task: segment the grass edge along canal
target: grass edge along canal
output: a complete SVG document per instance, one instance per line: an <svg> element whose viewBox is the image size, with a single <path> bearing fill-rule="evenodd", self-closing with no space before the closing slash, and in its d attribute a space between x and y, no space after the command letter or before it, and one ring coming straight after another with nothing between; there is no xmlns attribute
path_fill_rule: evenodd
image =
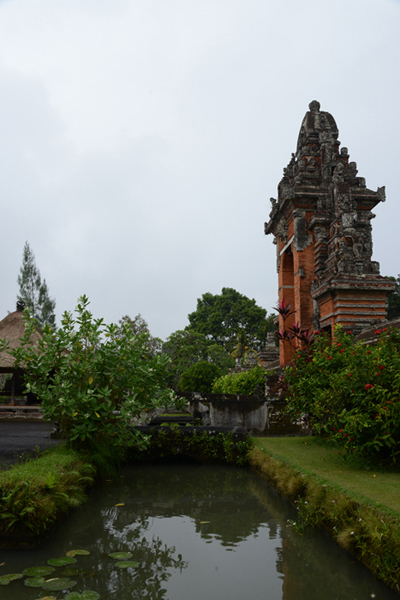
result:
<svg viewBox="0 0 400 600"><path fill-rule="evenodd" d="M383 469L359 467L344 461L337 450L318 444L312 437L284 437L280 438L254 438L255 445L249 454L249 467L286 498L295 504L298 511L297 521L292 524L299 533L309 527L320 526L327 530L338 544L349 551L389 587L400 592L400 474Z"/></svg>
<svg viewBox="0 0 400 600"><path fill-rule="evenodd" d="M0 545L4 548L14 548L33 547L40 542L44 534L72 508L80 506L86 499L85 489L93 485L96 470L93 465L64 444L45 452L37 458L18 464L7 470L0 471Z"/></svg>

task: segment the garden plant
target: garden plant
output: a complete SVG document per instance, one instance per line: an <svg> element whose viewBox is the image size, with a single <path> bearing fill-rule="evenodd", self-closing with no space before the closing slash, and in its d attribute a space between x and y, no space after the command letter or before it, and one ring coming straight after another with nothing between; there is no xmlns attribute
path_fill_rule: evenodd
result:
<svg viewBox="0 0 400 600"><path fill-rule="evenodd" d="M287 390L288 412L295 418L302 413L307 414L313 432L341 446L346 452L387 462L397 462L400 452L400 334L397 330L384 328L375 330L376 345L365 345L360 342L355 343L353 334L337 326L333 339L325 334L315 334L313 342L296 350L291 365L286 368L283 381Z"/></svg>
<svg viewBox="0 0 400 600"><path fill-rule="evenodd" d="M26 388L35 394L42 404L42 411L46 419L58 423L62 435L73 447L91 451L101 448L121 448L134 444L145 446L146 438L128 426L138 420L148 411L171 404L174 400L174 393L165 386L164 380L168 360L167 356L150 354L146 341L146 335L135 335L129 325L125 323L121 326L104 324L102 319L94 319L88 308L89 300L83 295L78 301L74 316L69 311L63 314L61 326L56 332L48 325L44 326L38 349L30 344L30 337L36 326L35 319L25 310L25 334L18 349L12 352L16 359L16 365L25 368Z"/></svg>
<svg viewBox="0 0 400 600"><path fill-rule="evenodd" d="M234 372L216 379L213 386L213 393L253 394L258 385L262 392L263 392L265 385L265 375L266 373L263 367L257 366L249 370L236 373Z"/></svg>
<svg viewBox="0 0 400 600"><path fill-rule="evenodd" d="M179 382L179 390L186 392L190 392L211 393L214 380L220 375L221 370L218 365L205 361L201 361L189 367L182 375Z"/></svg>

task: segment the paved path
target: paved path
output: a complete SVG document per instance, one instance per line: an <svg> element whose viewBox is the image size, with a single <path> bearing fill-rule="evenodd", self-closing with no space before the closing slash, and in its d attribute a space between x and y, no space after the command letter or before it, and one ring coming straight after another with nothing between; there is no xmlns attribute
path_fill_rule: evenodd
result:
<svg viewBox="0 0 400 600"><path fill-rule="evenodd" d="M39 447L41 451L60 443L60 440L50 439L50 434L52 427L49 423L43 422L18 422L6 421L0 423L0 467L5 468L15 463L21 455L34 454L35 448Z"/></svg>

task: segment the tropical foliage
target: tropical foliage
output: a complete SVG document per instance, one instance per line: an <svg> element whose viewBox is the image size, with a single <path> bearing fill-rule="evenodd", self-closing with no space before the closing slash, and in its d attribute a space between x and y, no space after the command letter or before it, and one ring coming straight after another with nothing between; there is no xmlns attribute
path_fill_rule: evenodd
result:
<svg viewBox="0 0 400 600"><path fill-rule="evenodd" d="M224 348L210 340L203 334L187 329L183 330L179 330L171 334L163 345L163 353L169 357L170 361L168 368L169 380L170 385L175 389L177 387L183 373L194 364L202 361L206 361L215 364L219 369L219 374L227 373L234 365L234 360Z"/></svg>
<svg viewBox="0 0 400 600"><path fill-rule="evenodd" d="M285 370L284 383L287 388L288 410L294 419L303 412L307 414L314 433L327 437L344 448L346 452L359 454L369 457L377 457L382 460L397 461L400 451L400 335L399 331L383 328L375 331L377 344L368 346L359 343L355 343L351 332L345 332L339 327L335 329L334 340L325 335L316 335L312 344L296 351L292 365Z"/></svg>
<svg viewBox="0 0 400 600"><path fill-rule="evenodd" d="M221 294L214 295L210 293L203 294L201 298L197 300L197 309L188 316L190 324L188 329L202 334L215 343L223 346L230 354L238 344L238 338L241 332L245 332L248 345L256 351L265 345L267 332L274 330L273 315L267 317L267 311L257 305L255 299L250 299L231 288L223 288Z"/></svg>
<svg viewBox="0 0 400 600"><path fill-rule="evenodd" d="M144 334L145 344L150 354L160 354L162 350L162 339L152 336L149 329L148 324L144 318L143 318L140 313L132 319L127 315L123 316L119 321L118 335L124 336L124 324L128 325L131 328L133 335L140 336Z"/></svg>
<svg viewBox="0 0 400 600"><path fill-rule="evenodd" d="M203 361L196 363L187 369L183 374L179 382L179 388L181 391L190 392L211 393L214 380L220 375L220 370L217 365L206 361Z"/></svg>
<svg viewBox="0 0 400 600"><path fill-rule="evenodd" d="M236 373L231 373L221 377L214 382L213 389L213 393L249 394L253 394L258 385L262 393L264 393L265 383L265 370L260 365L247 371Z"/></svg>
<svg viewBox="0 0 400 600"><path fill-rule="evenodd" d="M60 329L56 333L46 324L37 351L29 344L29 338L35 327L35 321L28 311L25 315L25 335L21 343L21 347L13 352L19 366L23 365L26 371L27 389L35 394L42 402L42 408L45 418L58 423L62 434L73 446L88 448L101 445L124 446L135 443L145 443L139 434L127 426L155 407L168 405L174 398L173 392L165 387L165 377L168 360L165 356L151 355L148 349L146 334L135 335L127 322L119 328L116 324L105 325L102 319L95 319L88 309L89 299L83 295L78 301L74 316L69 312L64 313Z"/></svg>

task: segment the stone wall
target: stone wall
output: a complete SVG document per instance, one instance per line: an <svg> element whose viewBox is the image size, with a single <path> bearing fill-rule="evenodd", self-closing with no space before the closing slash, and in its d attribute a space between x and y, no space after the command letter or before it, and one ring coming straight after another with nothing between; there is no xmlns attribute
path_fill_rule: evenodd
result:
<svg viewBox="0 0 400 600"><path fill-rule="evenodd" d="M178 396L185 399L187 403L186 410L199 420L203 426L238 428L244 428L247 432L258 435L263 434L281 435L293 433L294 434L304 432L304 423L291 424L288 418L282 413L286 405L285 400L281 397L278 384L279 376L275 375L267 376L266 395L204 394L194 392L188 393L178 392Z"/></svg>

